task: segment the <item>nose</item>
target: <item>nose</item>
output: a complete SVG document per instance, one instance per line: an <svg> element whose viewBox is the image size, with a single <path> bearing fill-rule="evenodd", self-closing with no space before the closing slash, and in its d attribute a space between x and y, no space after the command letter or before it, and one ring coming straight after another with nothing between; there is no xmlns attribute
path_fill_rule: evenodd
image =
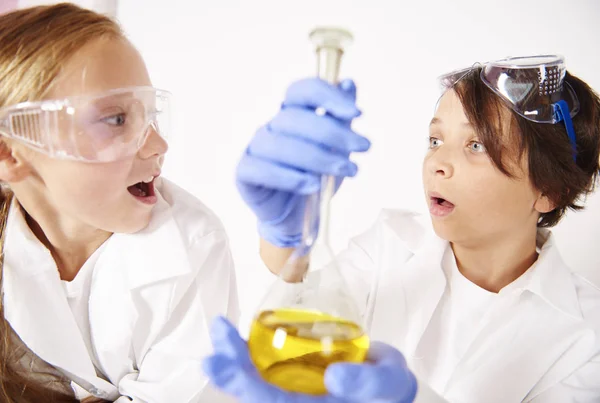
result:
<svg viewBox="0 0 600 403"><path fill-rule="evenodd" d="M168 150L168 145L165 139L160 135L155 123L151 123L148 127L143 139L142 138L142 143L139 149L138 154L142 159L147 159L156 156L162 157Z"/></svg>
<svg viewBox="0 0 600 403"><path fill-rule="evenodd" d="M452 159L451 151L447 148L446 149L442 146L441 146L425 159L426 171L435 176L442 178L449 178L453 176L454 172L454 165Z"/></svg>

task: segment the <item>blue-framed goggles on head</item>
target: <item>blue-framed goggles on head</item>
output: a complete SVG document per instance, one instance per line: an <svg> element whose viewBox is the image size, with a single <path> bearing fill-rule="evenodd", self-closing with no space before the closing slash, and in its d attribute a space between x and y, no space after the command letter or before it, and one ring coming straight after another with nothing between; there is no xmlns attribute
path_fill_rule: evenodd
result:
<svg viewBox="0 0 600 403"><path fill-rule="evenodd" d="M538 55L540 56L512 57L496 61L475 64L471 67L451 72L440 77L441 84L446 88L451 88L475 68L481 67L480 77L483 83L502 99L510 108L524 118L537 123L555 124L562 122L565 126L574 154L574 160L576 160L576 138L572 118L578 113L580 105L576 94L568 82L564 81L566 70L563 56L557 55Z"/></svg>

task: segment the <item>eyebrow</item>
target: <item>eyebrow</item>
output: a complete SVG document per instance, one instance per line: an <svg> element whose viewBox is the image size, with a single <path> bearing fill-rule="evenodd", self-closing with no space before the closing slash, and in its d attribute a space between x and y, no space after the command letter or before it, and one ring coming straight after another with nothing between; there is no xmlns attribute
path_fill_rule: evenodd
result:
<svg viewBox="0 0 600 403"><path fill-rule="evenodd" d="M435 117L431 119L430 126L441 124L443 123L441 119L439 118ZM473 125L469 122L463 122L462 126L463 125L466 128L473 128Z"/></svg>

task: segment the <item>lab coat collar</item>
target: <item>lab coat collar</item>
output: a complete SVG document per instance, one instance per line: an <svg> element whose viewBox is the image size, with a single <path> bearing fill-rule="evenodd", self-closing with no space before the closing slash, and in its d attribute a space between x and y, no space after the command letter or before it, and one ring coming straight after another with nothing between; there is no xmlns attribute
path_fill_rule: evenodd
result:
<svg viewBox="0 0 600 403"><path fill-rule="evenodd" d="M89 389L93 386L107 390L114 390L114 386L98 377L65 296L56 265L49 251L35 236L27 225L24 213L16 199L11 206L7 220L5 244L5 260L3 278L3 287L6 319L24 343L38 356L50 364L60 369L79 384ZM40 294L54 302L50 304L40 301Z"/></svg>
<svg viewBox="0 0 600 403"><path fill-rule="evenodd" d="M43 245L31 230L26 222L25 213L18 201L14 197L8 213L7 223L5 230L7 235L6 236L5 254L11 259L12 267L20 273L18 274L27 276L36 275L49 270L56 272L57 269L50 251Z"/></svg>
<svg viewBox="0 0 600 403"><path fill-rule="evenodd" d="M524 288L539 296L545 301L556 309L568 315L578 319L583 318L576 287L573 280L573 274L561 257L558 248L555 244L555 239L551 231L544 229L538 229L537 242L539 254L536 264L529 270L530 274L528 283Z"/></svg>
<svg viewBox="0 0 600 403"><path fill-rule="evenodd" d="M173 215L169 204L157 190L158 202L154 208L152 218L148 226L143 230L133 234L114 234L111 238L108 248L117 247L121 252L120 263L123 267L127 267L127 281L130 289L134 289L157 282L191 273L192 269L187 258L186 242L182 237L182 233ZM168 245L169 253L165 253L165 245Z"/></svg>
<svg viewBox="0 0 600 403"><path fill-rule="evenodd" d="M583 318L572 273L562 258L555 242L555 238L551 231L547 229L539 228L537 234L536 242L539 252L539 256L533 267L523 274L524 278L515 281L521 289L525 289L537 295L556 309L575 318ZM415 255L425 254L428 262L427 267L431 268L436 266L433 262L439 258L440 263L445 249L442 243L447 242L430 233L430 240L422 243L419 237L409 236L404 232L412 230L405 225L396 225L392 223L391 227L399 238L404 240L406 247ZM437 251L442 251L442 255L438 256ZM508 284L507 288L512 287Z"/></svg>
<svg viewBox="0 0 600 403"><path fill-rule="evenodd" d="M379 282L382 292L378 299L378 303L385 299L387 294L386 289L390 287L389 306L400 306L394 295L394 284L422 284L418 290L406 289L406 301L400 305L413 301L414 306L420 306L416 328L412 329L406 348L415 348L430 319L440 299L447 284L447 280L441 267L443 254L449 246L448 242L440 238L432 231L418 231L423 226L415 224L419 220L424 220L423 216L416 216L409 220L404 216L389 215L386 219L385 231L392 232L395 239L401 240L403 245L412 255L405 269L385 272ZM524 274L525 278L516 280L515 285L521 290L525 289L537 295L554 308L572 317L581 319L583 317L572 273L562 259L551 231L539 228L537 236L539 255L537 262ZM387 327L401 327L388 317L385 321ZM396 334L400 329L393 329ZM397 244L391 248L398 248ZM409 307L407 314L411 312Z"/></svg>
<svg viewBox="0 0 600 403"><path fill-rule="evenodd" d="M169 204L157 190L158 201L153 210L149 225L143 230L133 234L114 233L108 241L106 247L112 249L116 247L121 250L120 257L123 267L128 267L127 278L130 289L138 288L156 282L191 273L192 269L186 257L187 253L186 245L180 231ZM6 230L19 246L9 249L17 251L27 250L27 253L17 253L12 255L14 267L18 267L20 274L35 275L46 270L56 271L55 263L49 251L37 238L30 229L25 220L24 212L18 202L14 199L9 214ZM164 253L163 245L169 245L169 254Z"/></svg>

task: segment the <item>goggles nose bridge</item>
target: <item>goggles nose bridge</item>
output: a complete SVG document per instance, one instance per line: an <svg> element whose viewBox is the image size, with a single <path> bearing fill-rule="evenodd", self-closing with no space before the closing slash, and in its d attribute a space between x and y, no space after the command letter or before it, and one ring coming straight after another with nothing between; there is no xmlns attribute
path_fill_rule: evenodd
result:
<svg viewBox="0 0 600 403"><path fill-rule="evenodd" d="M138 139L137 146L138 151L144 144L147 140L149 136L151 131L153 131L162 138L165 139L165 137L160 131L158 125L158 121L155 115L147 121Z"/></svg>

